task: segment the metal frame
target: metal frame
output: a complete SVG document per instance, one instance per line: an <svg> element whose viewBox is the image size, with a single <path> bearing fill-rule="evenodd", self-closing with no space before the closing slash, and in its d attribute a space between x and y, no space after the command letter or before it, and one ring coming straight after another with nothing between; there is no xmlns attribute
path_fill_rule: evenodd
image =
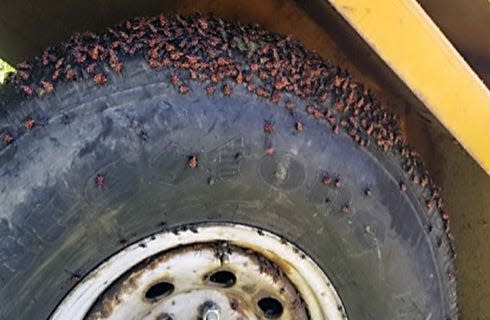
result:
<svg viewBox="0 0 490 320"><path fill-rule="evenodd" d="M488 136L490 120L490 92L487 88L421 7L415 0L394 1L390 0L328 0L335 8L404 82L463 146L482 167L490 175L490 140Z"/></svg>

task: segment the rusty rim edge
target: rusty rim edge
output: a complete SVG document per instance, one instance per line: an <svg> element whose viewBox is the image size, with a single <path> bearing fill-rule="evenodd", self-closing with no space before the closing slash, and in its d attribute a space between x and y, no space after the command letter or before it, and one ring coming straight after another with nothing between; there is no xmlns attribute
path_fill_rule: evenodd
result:
<svg viewBox="0 0 490 320"><path fill-rule="evenodd" d="M225 241L235 246L260 252L263 256L274 262L280 259L282 264L288 264L287 277L294 285L300 294L309 312L312 319L325 319L334 320L347 318L343 304L332 283L316 263L297 246L270 232L243 225L224 223L222 224L208 224L196 225L194 228L176 233L168 231L162 232L145 238L117 253L96 268L74 287L59 305L50 317L51 320L62 320L66 319L75 320L84 318L101 295L117 280L123 275L138 264L151 257L182 246L208 242Z"/></svg>

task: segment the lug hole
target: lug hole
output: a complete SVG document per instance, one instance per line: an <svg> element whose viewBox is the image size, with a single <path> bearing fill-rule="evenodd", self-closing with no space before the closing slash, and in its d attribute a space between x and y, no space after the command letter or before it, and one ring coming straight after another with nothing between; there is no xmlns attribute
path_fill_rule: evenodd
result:
<svg viewBox="0 0 490 320"><path fill-rule="evenodd" d="M209 281L214 284L227 288L234 286L237 280L235 275L231 272L222 270L223 271L219 271L215 272L208 277Z"/></svg>
<svg viewBox="0 0 490 320"><path fill-rule="evenodd" d="M283 307L281 303L277 299L270 297L266 297L268 298L263 298L258 301L258 305L260 309L263 313L266 318L273 319L279 318L282 315L283 311Z"/></svg>
<svg viewBox="0 0 490 320"><path fill-rule="evenodd" d="M145 294L145 298L153 302L154 301L170 295L174 290L175 288L173 284L168 282L160 282L155 284L148 289Z"/></svg>
<svg viewBox="0 0 490 320"><path fill-rule="evenodd" d="M161 314L157 316L156 320L174 320L174 317L172 315L165 313L163 314Z"/></svg>

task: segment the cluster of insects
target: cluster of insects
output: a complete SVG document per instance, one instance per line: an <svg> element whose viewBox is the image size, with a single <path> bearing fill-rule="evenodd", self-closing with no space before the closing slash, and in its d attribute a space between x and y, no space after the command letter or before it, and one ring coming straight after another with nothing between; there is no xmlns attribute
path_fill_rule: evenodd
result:
<svg viewBox="0 0 490 320"><path fill-rule="evenodd" d="M8 77L7 84L15 87L20 94L28 96L43 96L55 91L58 83L80 79L92 79L96 85L102 86L110 82L105 67L109 66L116 73L124 72L124 58L137 55L144 57L151 68L173 70L169 80L181 94L188 94L190 90L189 81L201 82L207 95L213 95L218 92L226 96L232 95L236 86L242 86L252 94L283 106L291 112L299 107L289 97L296 96L308 102L305 111L312 117L330 126L333 134L346 133L361 147L369 147L372 143L384 152L398 153L403 161L403 167L410 181L422 188L426 198L426 208L432 211L435 207L441 214L448 215L443 211L439 188L435 187L424 168L421 159L402 138L396 118L384 110L368 89L353 81L348 73L324 61L317 55L290 38L268 32L255 25L241 25L229 23L218 18L195 15L186 17L169 17L162 15L156 17L131 19L111 28L103 35L88 33L76 35L63 45L46 49L40 57L17 65L17 72ZM0 132L3 145L11 144L16 137L8 132ZM190 158L187 163L190 168L197 168L197 158ZM33 129L36 118L23 124L28 130ZM264 131L271 134L274 130L274 124L265 124ZM303 131L303 124L297 121L293 126L297 132ZM322 182L340 187L340 179ZM450 236L449 224L446 218L444 224L445 232ZM269 155L274 154L274 149L271 145L265 152ZM406 191L405 182L400 182L400 191ZM105 180L101 176L97 185L102 186Z"/></svg>

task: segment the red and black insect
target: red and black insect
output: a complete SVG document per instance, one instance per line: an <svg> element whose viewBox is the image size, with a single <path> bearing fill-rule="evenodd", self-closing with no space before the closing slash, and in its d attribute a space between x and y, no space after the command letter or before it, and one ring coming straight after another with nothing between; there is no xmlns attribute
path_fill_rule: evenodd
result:
<svg viewBox="0 0 490 320"><path fill-rule="evenodd" d="M23 122L23 126L27 129L30 130L34 128L35 124L35 120L30 117L26 118Z"/></svg>
<svg viewBox="0 0 490 320"><path fill-rule="evenodd" d="M193 155L189 157L188 160L187 164L189 168L193 169L198 167L198 160L196 155Z"/></svg>
<svg viewBox="0 0 490 320"><path fill-rule="evenodd" d="M270 121L266 121L264 125L264 132L270 134L272 134L274 132L275 128L274 123Z"/></svg>
<svg viewBox="0 0 490 320"><path fill-rule="evenodd" d="M215 91L216 90L214 86L210 85L209 84L206 88L206 93L209 95L214 95Z"/></svg>
<svg viewBox="0 0 490 320"><path fill-rule="evenodd" d="M183 95L187 94L187 92L188 94L190 90L189 86L185 85L181 85L180 87L179 85L179 93Z"/></svg>
<svg viewBox="0 0 490 320"><path fill-rule="evenodd" d="M294 108L294 103L291 101L289 100L285 102L285 108L289 110L295 109Z"/></svg>
<svg viewBox="0 0 490 320"><path fill-rule="evenodd" d="M224 96L230 96L232 94L233 90L230 85L226 84L222 86L222 92Z"/></svg>
<svg viewBox="0 0 490 320"><path fill-rule="evenodd" d="M368 187L367 186L364 190L364 196L366 197L370 197L372 194L372 190Z"/></svg>
<svg viewBox="0 0 490 320"><path fill-rule="evenodd" d="M77 283L82 279L82 275L81 272L73 272L65 269L65 273L66 272L70 275L69 280L72 285L76 284Z"/></svg>
<svg viewBox="0 0 490 320"><path fill-rule="evenodd" d="M41 94L50 93L52 90L53 92L54 87L52 83L46 80L41 80Z"/></svg>
<svg viewBox="0 0 490 320"><path fill-rule="evenodd" d="M101 174L97 174L97 176L95 178L95 185L100 188L102 188L105 184L105 175Z"/></svg>
<svg viewBox="0 0 490 320"><path fill-rule="evenodd" d="M404 182L400 182L399 185L400 190L402 191L406 191L407 189L407 187L405 183Z"/></svg>
<svg viewBox="0 0 490 320"><path fill-rule="evenodd" d="M322 177L322 181L323 185L328 186L330 186L332 182L332 180L329 176L325 175Z"/></svg>
<svg viewBox="0 0 490 320"><path fill-rule="evenodd" d="M349 205L347 204L343 205L341 208L341 212L345 214L350 213L351 210Z"/></svg>
<svg viewBox="0 0 490 320"><path fill-rule="evenodd" d="M33 91L31 87L30 86L22 85L20 87L22 91L23 91L25 95L30 96L33 94Z"/></svg>
<svg viewBox="0 0 490 320"><path fill-rule="evenodd" d="M14 140L13 136L9 133L8 132L4 132L1 137L2 141L7 145L11 144L13 141Z"/></svg>
<svg viewBox="0 0 490 320"><path fill-rule="evenodd" d="M172 83L175 87L180 81L178 75L175 73L173 73L170 77L171 84Z"/></svg>
<svg viewBox="0 0 490 320"><path fill-rule="evenodd" d="M103 85L107 83L107 79L105 75L103 73L99 73L95 75L93 79L97 85Z"/></svg>
<svg viewBox="0 0 490 320"><path fill-rule="evenodd" d="M75 75L75 71L72 68L68 68L65 72L65 78L66 80L70 80L74 79Z"/></svg>

